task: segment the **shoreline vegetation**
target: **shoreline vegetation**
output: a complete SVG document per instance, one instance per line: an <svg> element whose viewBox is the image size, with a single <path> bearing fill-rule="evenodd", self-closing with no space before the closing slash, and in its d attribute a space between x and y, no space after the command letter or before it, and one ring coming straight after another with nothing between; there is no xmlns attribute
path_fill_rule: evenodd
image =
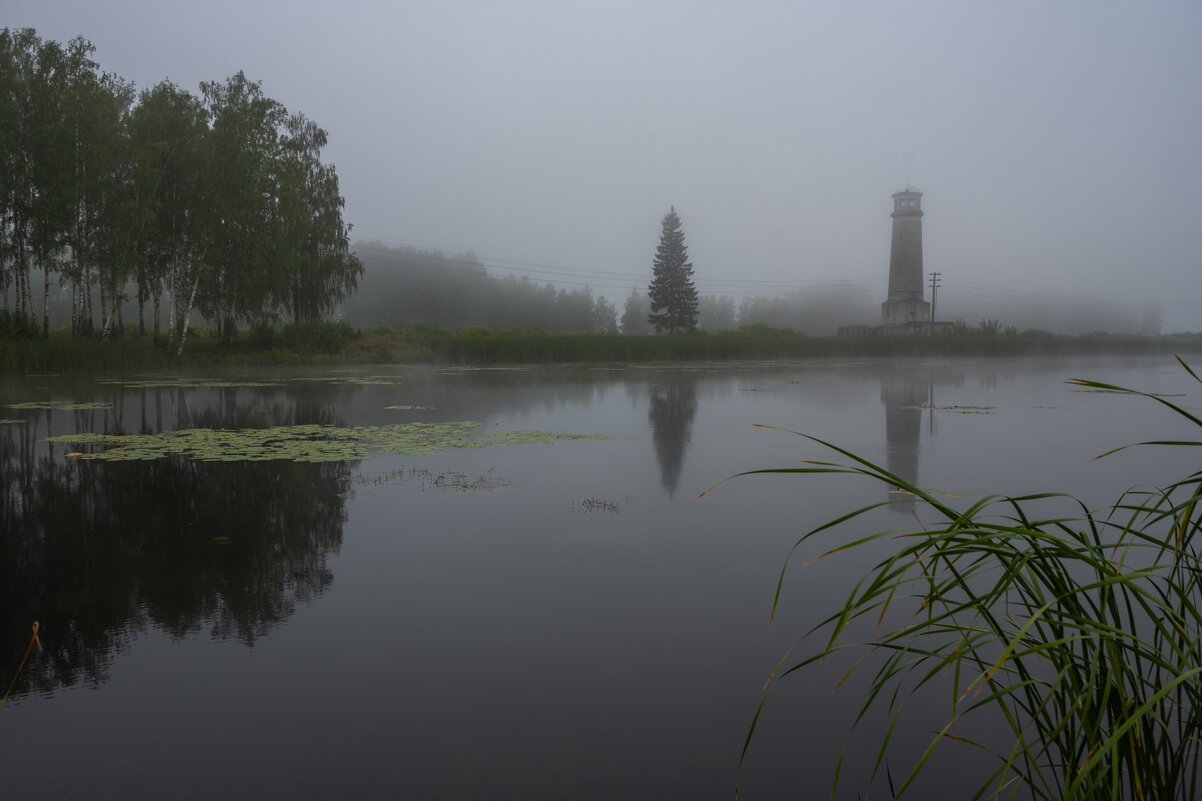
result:
<svg viewBox="0 0 1202 801"><path fill-rule="evenodd" d="M1023 357L1093 355L1166 355L1202 352L1202 334L1150 337L1099 334L1075 336L1045 334L984 336L973 333L894 337L819 337L761 325L733 331L669 336L547 332L537 329L446 328L428 325L399 326L360 330L343 323L318 322L249 329L227 344L216 330L199 330L183 354L147 336L126 335L102 339L72 337L70 330L55 332L47 339L0 336L0 375L39 373L80 373L223 367L354 363L461 364L642 363L664 361L711 361L896 357Z"/></svg>

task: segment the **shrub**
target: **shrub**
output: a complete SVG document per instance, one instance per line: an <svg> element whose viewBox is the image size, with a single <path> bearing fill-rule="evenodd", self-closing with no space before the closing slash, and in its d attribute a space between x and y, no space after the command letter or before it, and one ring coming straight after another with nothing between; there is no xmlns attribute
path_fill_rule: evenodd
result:
<svg viewBox="0 0 1202 801"><path fill-rule="evenodd" d="M35 339L41 336L41 329L34 320L22 314L18 314L5 309L0 309L0 338L29 339Z"/></svg>
<svg viewBox="0 0 1202 801"><path fill-rule="evenodd" d="M308 352L332 354L339 352L357 336L356 332L346 321L332 322L318 320L284 326L278 333L278 341L284 348L303 353Z"/></svg>
<svg viewBox="0 0 1202 801"><path fill-rule="evenodd" d="M792 328L784 327L775 327L763 322L756 321L741 325L737 328L738 333L755 336L766 337L789 337L799 335Z"/></svg>

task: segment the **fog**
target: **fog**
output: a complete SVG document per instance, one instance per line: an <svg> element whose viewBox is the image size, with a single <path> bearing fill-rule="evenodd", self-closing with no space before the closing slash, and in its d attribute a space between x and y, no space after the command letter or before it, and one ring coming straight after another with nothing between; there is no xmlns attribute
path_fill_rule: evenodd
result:
<svg viewBox="0 0 1202 801"><path fill-rule="evenodd" d="M833 4L669 2L360 2L337 11L330 3L0 0L0 23L62 41L79 34L95 43L100 64L145 88L166 77L187 88L243 70L272 97L315 120L330 133L326 156L337 168L354 237L410 248L474 254L489 272L606 296L619 313L631 289L646 290L661 217L673 203L680 214L702 297L778 297L813 304L830 297L820 329L843 307L856 323L877 323L888 271L891 193L909 184L923 191L925 270L943 273L936 316L1066 331L1137 330L1159 310L1164 331L1201 330L1202 254L1202 91L1202 7L1195 3Z"/></svg>

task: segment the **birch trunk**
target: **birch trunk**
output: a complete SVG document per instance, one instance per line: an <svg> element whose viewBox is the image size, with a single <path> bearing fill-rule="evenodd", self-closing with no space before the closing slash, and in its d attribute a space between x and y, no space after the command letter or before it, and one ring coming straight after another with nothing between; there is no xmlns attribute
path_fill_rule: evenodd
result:
<svg viewBox="0 0 1202 801"><path fill-rule="evenodd" d="M160 338L160 311L161 287L156 284L153 295L153 341L155 345L159 344Z"/></svg>
<svg viewBox="0 0 1202 801"><path fill-rule="evenodd" d="M42 339L49 339L49 297L50 285L49 270L43 270L44 275L43 290Z"/></svg>
<svg viewBox="0 0 1202 801"><path fill-rule="evenodd" d="M186 340L191 309L194 302L200 279L198 275L193 283L186 309L182 309L181 332L176 353L177 356L181 354Z"/></svg>

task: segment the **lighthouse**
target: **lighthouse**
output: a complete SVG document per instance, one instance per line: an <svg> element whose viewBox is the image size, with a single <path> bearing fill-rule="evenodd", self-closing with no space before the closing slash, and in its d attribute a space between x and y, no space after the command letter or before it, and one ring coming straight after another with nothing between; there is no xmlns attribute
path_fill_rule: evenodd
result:
<svg viewBox="0 0 1202 801"><path fill-rule="evenodd" d="M930 321L930 304L924 298L922 235L921 219L923 215L921 204L922 193L908 186L907 188L892 195L894 201L888 293L887 299L882 305L882 324L886 326L906 326Z"/></svg>

